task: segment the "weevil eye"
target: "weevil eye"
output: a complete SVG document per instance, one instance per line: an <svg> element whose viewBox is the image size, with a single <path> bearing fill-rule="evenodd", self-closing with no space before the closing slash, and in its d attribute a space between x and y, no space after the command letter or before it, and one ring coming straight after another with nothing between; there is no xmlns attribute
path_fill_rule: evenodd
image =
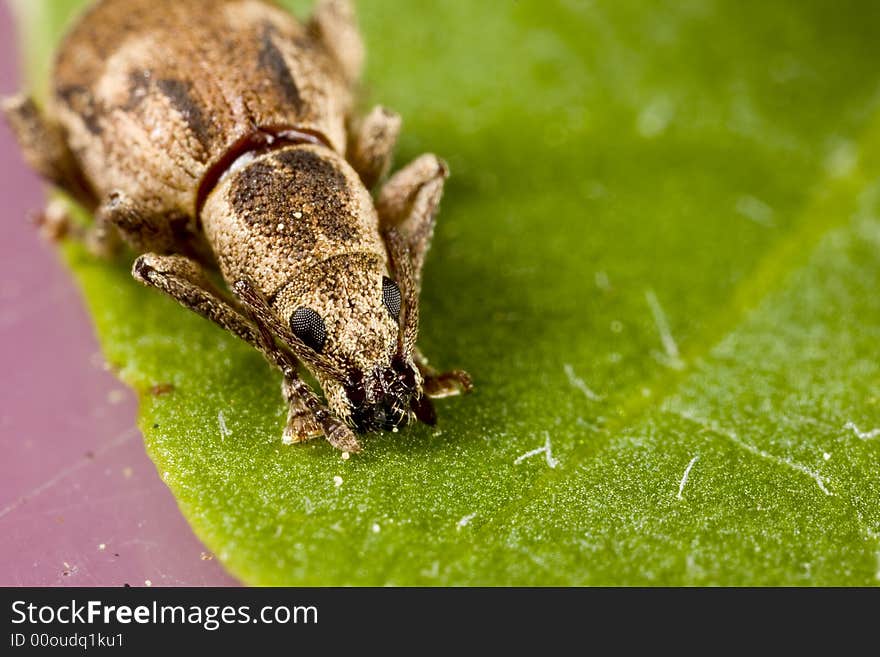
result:
<svg viewBox="0 0 880 657"><path fill-rule="evenodd" d="M313 310L306 307L300 307L293 314L290 319L290 327L294 334L308 346L317 352L321 352L325 344L327 335L324 320Z"/></svg>
<svg viewBox="0 0 880 657"><path fill-rule="evenodd" d="M399 321L402 300L400 290L396 282L389 278L383 276L383 302L394 320Z"/></svg>

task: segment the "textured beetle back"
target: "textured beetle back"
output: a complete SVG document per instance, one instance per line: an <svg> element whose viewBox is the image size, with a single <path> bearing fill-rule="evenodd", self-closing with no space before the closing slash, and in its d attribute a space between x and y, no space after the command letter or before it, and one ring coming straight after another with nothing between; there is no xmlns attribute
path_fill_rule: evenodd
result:
<svg viewBox="0 0 880 657"><path fill-rule="evenodd" d="M230 172L209 196L202 212L204 231L215 252L226 280L251 279L266 297L272 300L280 289L305 276L307 271L322 263L341 257L363 257L375 263L370 268L380 274L387 269L386 251L378 232L378 219L371 198L356 173L344 159L326 147L305 144L285 147L256 157Z"/></svg>
<svg viewBox="0 0 880 657"><path fill-rule="evenodd" d="M58 53L55 78L55 111L68 133L71 146L96 190L101 196L119 188L154 213L195 217L198 189L203 176L237 143L258 128L276 129L297 128L319 133L341 154L345 147L345 117L350 105L350 92L337 63L309 37L306 29L285 12L269 3L241 0L101 0L74 26Z"/></svg>

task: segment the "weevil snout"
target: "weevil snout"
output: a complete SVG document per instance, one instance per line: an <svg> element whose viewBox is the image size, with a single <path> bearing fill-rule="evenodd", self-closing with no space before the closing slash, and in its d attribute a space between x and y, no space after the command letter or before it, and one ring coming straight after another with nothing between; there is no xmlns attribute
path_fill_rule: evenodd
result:
<svg viewBox="0 0 880 657"><path fill-rule="evenodd" d="M430 401L422 394L419 376L414 367L399 357L395 357L390 367L378 367L366 376L358 372L353 374L346 388L346 393L352 409L351 420L357 431L364 432L382 430L392 430L406 426L414 417L431 425L436 421Z"/></svg>
<svg viewBox="0 0 880 657"><path fill-rule="evenodd" d="M358 432L366 432L383 430L387 431L405 427L409 423L411 414L408 408L401 406L396 399L388 398L368 406L354 407L352 414L352 420Z"/></svg>

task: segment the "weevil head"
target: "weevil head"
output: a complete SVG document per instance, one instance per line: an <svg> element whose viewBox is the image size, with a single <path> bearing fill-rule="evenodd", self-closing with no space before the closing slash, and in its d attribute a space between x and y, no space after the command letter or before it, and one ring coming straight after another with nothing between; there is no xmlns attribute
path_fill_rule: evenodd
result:
<svg viewBox="0 0 880 657"><path fill-rule="evenodd" d="M277 335L318 379L331 410L361 432L404 426L413 416L429 422L433 417L430 403L422 394L422 379L411 358L419 314L411 276L406 266L409 256L395 257L382 235L372 197L356 173L343 157L322 146L305 143L238 161L207 198L202 215L203 227L227 281L248 280L265 300L286 337Z"/></svg>
<svg viewBox="0 0 880 657"><path fill-rule="evenodd" d="M292 346L321 384L331 410L360 432L393 430L406 425L415 417L431 424L434 420L432 407L422 392L422 378L402 340L403 297L398 283L388 275L385 262L374 254L342 254L316 264L303 272L279 294L275 307L278 314L301 344Z"/></svg>

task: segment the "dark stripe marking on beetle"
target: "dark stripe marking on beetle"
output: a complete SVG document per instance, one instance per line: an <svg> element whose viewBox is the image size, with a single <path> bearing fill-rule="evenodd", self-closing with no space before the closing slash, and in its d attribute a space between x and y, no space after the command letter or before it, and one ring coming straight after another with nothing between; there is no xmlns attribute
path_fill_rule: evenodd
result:
<svg viewBox="0 0 880 657"><path fill-rule="evenodd" d="M281 90L286 101L292 104L298 111L301 107L302 103L298 87L283 55L276 45L273 38L275 31L273 27L267 26L263 31L259 56L259 65L270 74Z"/></svg>
<svg viewBox="0 0 880 657"><path fill-rule="evenodd" d="M316 230L335 243L350 242L359 239L360 227L348 201L353 193L343 173L312 151L296 148L279 151L270 158L253 164L240 172L229 190L229 198L236 212L254 229L265 235L271 235L279 243L315 244L317 237ZM286 235L278 235L276 226L280 219L284 219ZM333 188L334 194L327 194L327 188ZM290 255L297 255L291 247Z"/></svg>
<svg viewBox="0 0 880 657"><path fill-rule="evenodd" d="M161 79L156 82L159 89L167 98L184 119L193 134L203 147L208 150L211 144L211 125L203 113L200 104L194 100L191 94L191 83L173 79Z"/></svg>
<svg viewBox="0 0 880 657"><path fill-rule="evenodd" d="M69 85L58 88L56 93L71 110L80 116L87 130L93 135L98 136L102 134L103 128L98 119L98 113L95 101L89 89L82 85Z"/></svg>
<svg viewBox="0 0 880 657"><path fill-rule="evenodd" d="M291 198L295 198L303 203L320 208L320 221L317 228L329 239L338 242L347 242L357 240L360 230L348 201L354 192L350 187L344 174L329 161L311 150L299 149L290 149L279 152L274 159L284 166L287 180L285 185ZM334 193L318 192L328 187L334 188Z"/></svg>

